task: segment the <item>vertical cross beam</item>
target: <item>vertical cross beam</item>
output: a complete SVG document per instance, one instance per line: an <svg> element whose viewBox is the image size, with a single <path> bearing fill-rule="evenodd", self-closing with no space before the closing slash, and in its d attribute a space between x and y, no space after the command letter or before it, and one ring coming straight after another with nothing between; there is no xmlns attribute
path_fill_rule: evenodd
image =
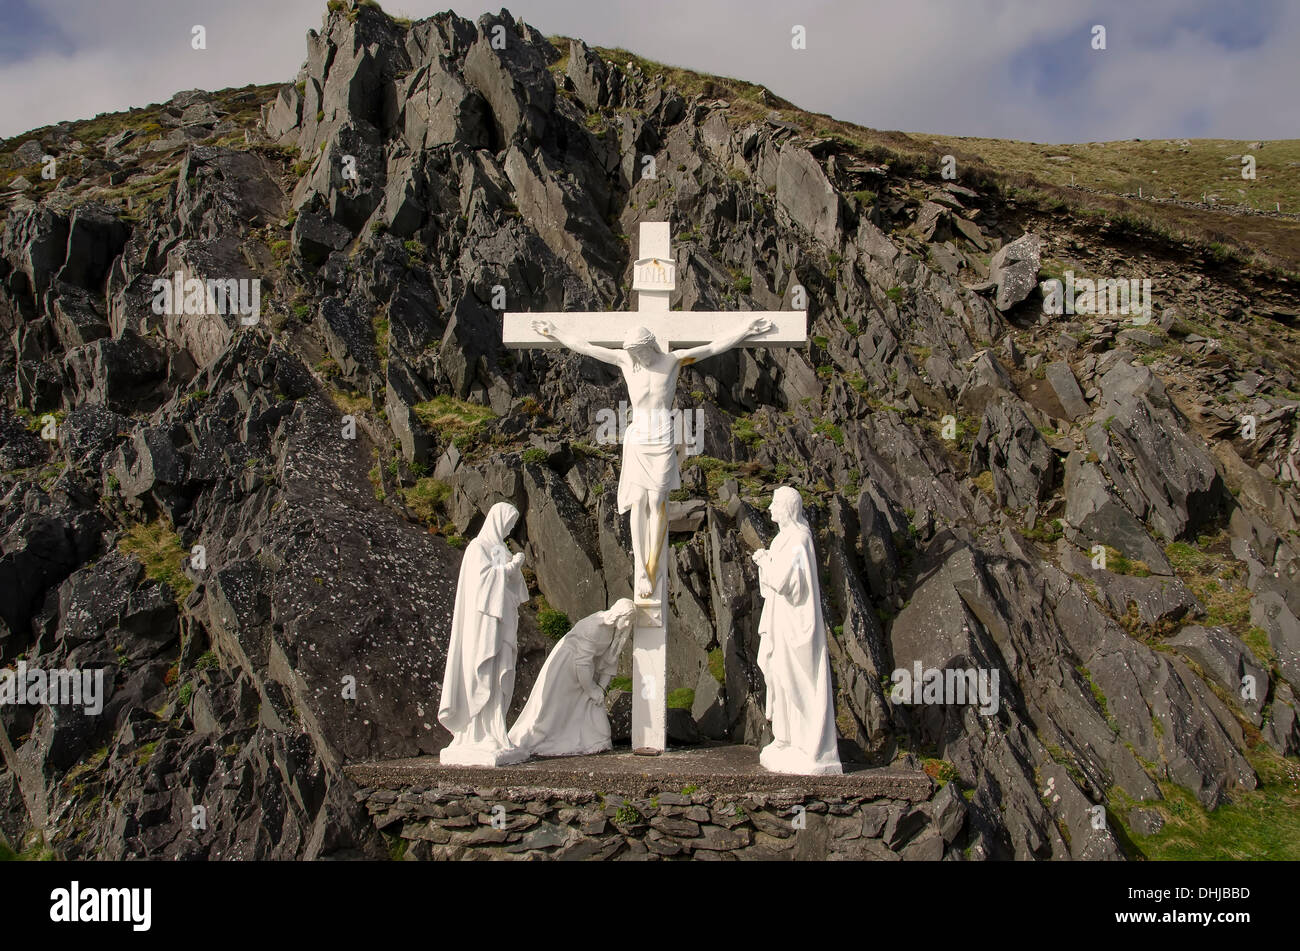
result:
<svg viewBox="0 0 1300 951"><path fill-rule="evenodd" d="M633 750L663 751L666 747L667 573L667 526L665 521L663 555L658 563L653 598L647 602L638 601L633 636L632 679L632 718L631 739Z"/></svg>
<svg viewBox="0 0 1300 951"><path fill-rule="evenodd" d="M669 222L641 222L640 226L639 243L638 247L640 259L656 259L671 263L670 228ZM637 293L637 311L653 315L668 312L671 290L642 290ZM666 350L671 348L671 341L659 340L660 345Z"/></svg>
<svg viewBox="0 0 1300 951"><path fill-rule="evenodd" d="M638 601L633 635L631 744L634 750L662 752L666 747L667 573L667 563L670 553L667 543L667 522L665 518L653 595L649 602ZM638 248L640 259L649 258L672 262L669 222L641 222ZM649 323L653 332L653 315L669 312L671 290L638 291L637 310L651 316ZM660 339L659 344L667 350L671 345L671 341Z"/></svg>

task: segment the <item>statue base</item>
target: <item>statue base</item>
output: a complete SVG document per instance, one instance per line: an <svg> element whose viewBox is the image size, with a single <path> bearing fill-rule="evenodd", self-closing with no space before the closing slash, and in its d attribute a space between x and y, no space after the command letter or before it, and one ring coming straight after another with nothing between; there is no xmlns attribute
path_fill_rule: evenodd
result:
<svg viewBox="0 0 1300 951"><path fill-rule="evenodd" d="M828 775L843 775L843 769L840 763L819 763L812 757L793 747L778 744L774 742L763 748L759 756L760 765L765 769L776 774L809 776Z"/></svg>
<svg viewBox="0 0 1300 951"><path fill-rule="evenodd" d="M502 769L446 766L430 756L344 766L377 827L404 840L407 860L522 859L737 859L844 860L912 858L937 861L950 852L961 858L964 800L952 783L940 804L918 808L938 790L922 770L893 767L874 769L846 763L843 776L786 777L763 770L755 747L705 744L687 749L670 749L658 756L641 758L625 747L593 755L534 760ZM504 817L493 826L465 822L465 814ZM892 832L905 816L908 830L925 818L924 828L896 838Z"/></svg>
<svg viewBox="0 0 1300 951"><path fill-rule="evenodd" d="M500 750L466 747L444 749L439 755L440 765L449 766L493 767L521 764L530 757L528 751L520 748L511 748Z"/></svg>

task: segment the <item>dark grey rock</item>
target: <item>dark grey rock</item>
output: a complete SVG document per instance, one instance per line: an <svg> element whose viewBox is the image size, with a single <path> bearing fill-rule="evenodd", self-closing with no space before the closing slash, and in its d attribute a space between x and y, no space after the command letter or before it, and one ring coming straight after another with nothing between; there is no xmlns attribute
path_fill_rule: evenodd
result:
<svg viewBox="0 0 1300 951"><path fill-rule="evenodd" d="M989 267L989 277L997 286L995 304L999 311L1006 311L1027 298L1037 286L1037 278L1041 255L1042 239L1034 233L1028 233L1003 246L992 258Z"/></svg>

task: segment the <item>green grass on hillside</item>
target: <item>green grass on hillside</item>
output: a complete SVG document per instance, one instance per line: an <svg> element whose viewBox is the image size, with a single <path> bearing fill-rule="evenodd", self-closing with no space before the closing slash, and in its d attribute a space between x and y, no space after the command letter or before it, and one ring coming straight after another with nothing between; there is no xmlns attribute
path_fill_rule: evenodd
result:
<svg viewBox="0 0 1300 951"><path fill-rule="evenodd" d="M184 548L178 535L160 518L152 523L133 525L118 543L119 550L136 556L144 566L148 578L164 582L171 588L177 601L182 602L194 588L194 583L184 572L183 565L188 553Z"/></svg>
<svg viewBox="0 0 1300 951"><path fill-rule="evenodd" d="M439 395L428 401L417 404L412 408L422 424L445 437L473 434L489 421L496 417L491 408L445 395Z"/></svg>
<svg viewBox="0 0 1300 951"><path fill-rule="evenodd" d="M1126 804L1119 809L1126 833L1146 858L1157 860L1201 860L1224 861L1253 860L1300 860L1300 761L1284 759L1261 748L1248 756L1262 783L1258 789L1234 794L1231 801L1208 813L1190 791L1170 783L1159 784L1164 801ZM1128 813L1137 806L1157 810L1165 819L1165 826L1154 836L1139 836L1126 826Z"/></svg>
<svg viewBox="0 0 1300 951"><path fill-rule="evenodd" d="M1057 145L994 139L913 135L949 154L966 153L977 156L996 169L1030 174L1048 183L1063 186L1074 184L1116 194L1137 194L1140 187L1144 196L1201 202L1202 195L1216 195L1218 203L1243 205L1271 211L1279 201L1283 211L1300 214L1300 176L1296 172L1296 163L1300 163L1300 139L1254 142L1216 139L1134 140ZM1242 180L1241 155L1252 154L1256 161L1256 180Z"/></svg>

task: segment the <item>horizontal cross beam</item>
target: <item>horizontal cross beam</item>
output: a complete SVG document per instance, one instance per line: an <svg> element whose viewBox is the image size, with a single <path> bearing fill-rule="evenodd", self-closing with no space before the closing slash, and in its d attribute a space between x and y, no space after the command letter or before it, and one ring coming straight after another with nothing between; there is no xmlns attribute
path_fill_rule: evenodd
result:
<svg viewBox="0 0 1300 951"><path fill-rule="evenodd" d="M666 349L679 349L711 342L761 317L770 320L774 327L765 334L746 339L740 347L804 347L808 341L806 311L756 312L752 311L712 312L690 311L617 311L596 312L508 313L504 315L503 343L510 348L560 348L559 342L536 333L530 324L535 320L547 320L557 327L598 346L621 348L630 331L639 326L646 326Z"/></svg>

